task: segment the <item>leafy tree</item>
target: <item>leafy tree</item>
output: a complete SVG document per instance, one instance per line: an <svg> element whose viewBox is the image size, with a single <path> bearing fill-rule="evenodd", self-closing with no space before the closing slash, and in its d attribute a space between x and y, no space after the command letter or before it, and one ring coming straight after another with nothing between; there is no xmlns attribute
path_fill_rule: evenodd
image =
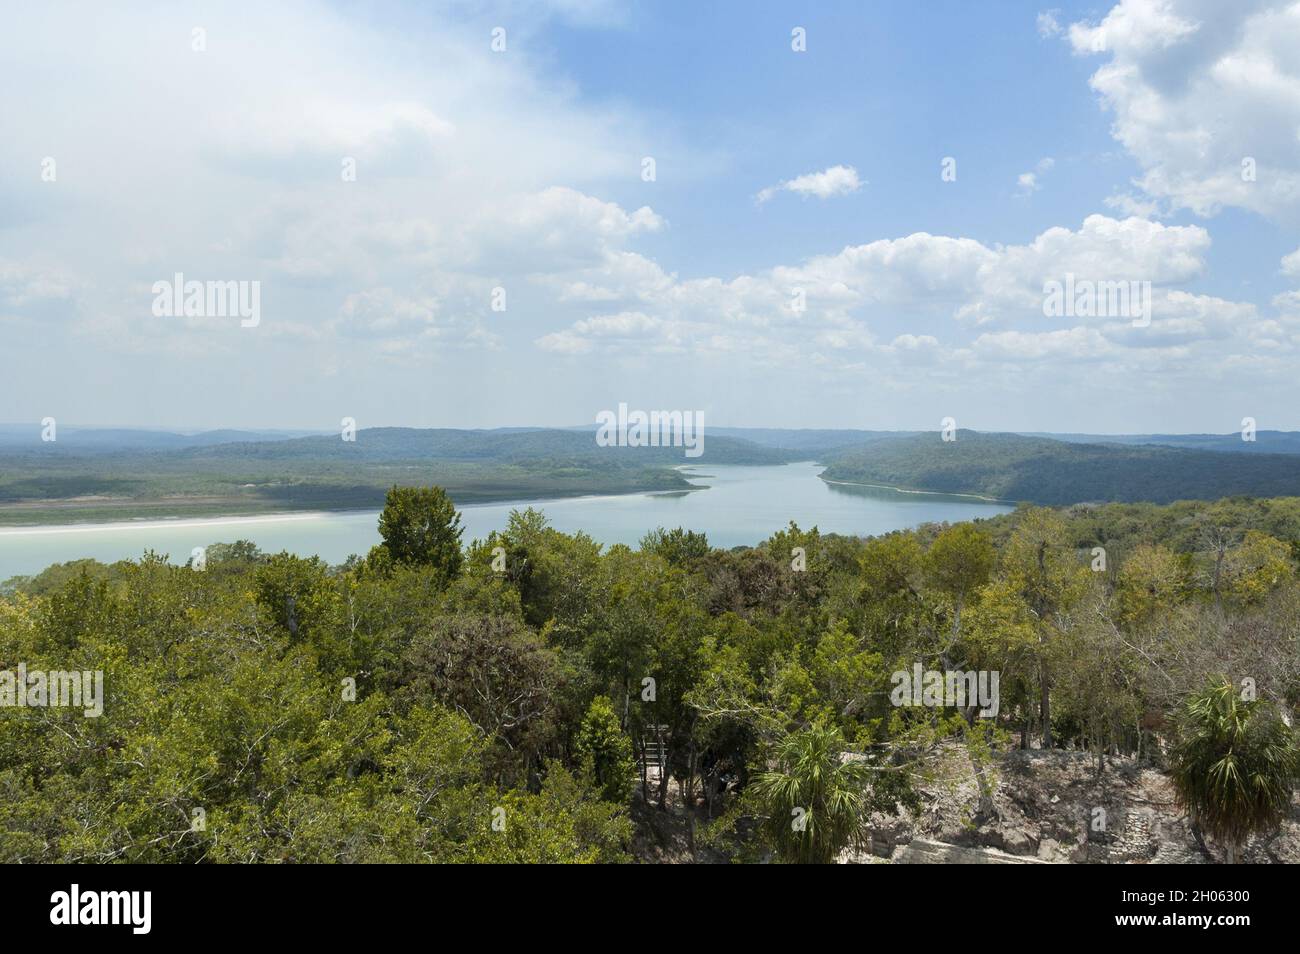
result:
<svg viewBox="0 0 1300 954"><path fill-rule="evenodd" d="M632 837L632 825L621 808L602 798L596 790L586 786L561 764L553 761L548 764L541 792L535 795L516 790L505 794L490 811L477 813L481 823L489 818L499 822L498 826L483 825L473 839L472 854L462 860L489 863L526 864L565 864L620 863L628 860L627 847Z"/></svg>
<svg viewBox="0 0 1300 954"><path fill-rule="evenodd" d="M600 604L597 579L601 557L601 547L587 534L565 535L551 528L540 510L511 511L506 532L491 538L488 543L505 549L505 577L519 592L526 622L535 627L551 626L555 640L569 647L578 643L589 633Z"/></svg>
<svg viewBox="0 0 1300 954"><path fill-rule="evenodd" d="M927 584L958 603L964 600L986 583L994 565L995 555L992 543L987 533L973 523L960 523L945 528L935 538L926 552L922 562Z"/></svg>
<svg viewBox="0 0 1300 954"><path fill-rule="evenodd" d="M1279 540L1257 530L1247 530L1240 544L1227 553L1223 568L1223 580L1228 598L1242 604L1259 603L1269 592L1295 577L1289 547Z"/></svg>
<svg viewBox="0 0 1300 954"><path fill-rule="evenodd" d="M678 528L666 531L661 527L646 534L639 543L641 551L655 554L673 566L686 567L708 555L710 548L705 534Z"/></svg>
<svg viewBox="0 0 1300 954"><path fill-rule="evenodd" d="M1002 571L1011 590L1025 606L1031 618L1034 641L1032 652L1039 693L1039 721L1044 749L1053 746L1051 695L1054 678L1052 666L1056 638L1072 621L1069 611L1089 585L1088 571L1076 561L1066 542L1067 528L1060 514L1041 508L1028 508L1019 515L1019 521L1003 552Z"/></svg>
<svg viewBox="0 0 1300 954"><path fill-rule="evenodd" d="M880 654L865 649L842 621L820 637L809 663L809 678L815 689L825 719L839 724L845 733L860 734L864 742L877 732L887 716L889 673Z"/></svg>
<svg viewBox="0 0 1300 954"><path fill-rule="evenodd" d="M624 806L630 800L635 784L636 761L633 756L631 740L622 731L610 700L605 696L597 696L592 702L579 730L576 742L576 750L581 763L590 766L594 779L600 790L603 799Z"/></svg>
<svg viewBox="0 0 1300 954"><path fill-rule="evenodd" d="M325 625L337 605L337 594L330 578L328 566L317 557L303 558L282 551L257 567L254 573L254 584L257 601L274 621L296 639L318 634L318 629Z"/></svg>
<svg viewBox="0 0 1300 954"><path fill-rule="evenodd" d="M1160 611L1170 609L1181 600L1189 583L1187 562L1163 545L1142 544L1134 549L1121 566L1118 585L1120 618L1129 623L1145 623L1153 619Z"/></svg>
<svg viewBox="0 0 1300 954"><path fill-rule="evenodd" d="M859 577L861 584L859 599L864 628L887 655L899 654L914 641L922 608L920 597L923 550L915 534L910 532L898 532L867 540L859 557Z"/></svg>
<svg viewBox="0 0 1300 954"><path fill-rule="evenodd" d="M973 594L986 584L994 564L995 556L992 544L987 534L973 524L961 523L944 529L934 540L921 562L927 584L951 604L951 638L954 644L960 636L962 609Z"/></svg>
<svg viewBox="0 0 1300 954"><path fill-rule="evenodd" d="M379 530L383 546L394 563L423 565L433 568L442 583L448 583L459 574L462 564L460 515L445 492L439 487L422 488L393 486L387 493L384 508L380 515Z"/></svg>
<svg viewBox="0 0 1300 954"><path fill-rule="evenodd" d="M506 617L442 616L414 636L392 681L407 697L423 702L431 701L464 714L496 746L489 761L490 770L504 780L520 780L531 767L537 770L553 739L556 690L562 679L556 654L519 621Z"/></svg>

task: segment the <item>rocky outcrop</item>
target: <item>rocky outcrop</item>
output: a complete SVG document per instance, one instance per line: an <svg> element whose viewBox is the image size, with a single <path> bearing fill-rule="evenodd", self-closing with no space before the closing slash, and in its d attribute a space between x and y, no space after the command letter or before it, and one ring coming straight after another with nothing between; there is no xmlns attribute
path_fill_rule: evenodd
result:
<svg viewBox="0 0 1300 954"><path fill-rule="evenodd" d="M916 814L874 816L869 827L868 853L844 856L843 861L891 860L902 863L1008 863L1004 858L1059 863L1141 864L1150 863L1198 864L1222 861L1222 852L1215 846L1202 846L1176 802L1169 778L1155 767L1132 759L1112 758L1098 775L1095 758L1088 753L1058 750L1015 750L1003 756L995 769L994 816L975 818L978 796L965 753L955 745L940 758L932 777L919 786L924 807ZM1241 859L1249 863L1300 863L1300 808L1298 804L1276 834L1250 841Z"/></svg>
<svg viewBox="0 0 1300 954"><path fill-rule="evenodd" d="M1036 858L1009 854L994 849L974 848L940 843L916 837L906 845L897 849L892 859L897 864L1040 864L1047 863Z"/></svg>

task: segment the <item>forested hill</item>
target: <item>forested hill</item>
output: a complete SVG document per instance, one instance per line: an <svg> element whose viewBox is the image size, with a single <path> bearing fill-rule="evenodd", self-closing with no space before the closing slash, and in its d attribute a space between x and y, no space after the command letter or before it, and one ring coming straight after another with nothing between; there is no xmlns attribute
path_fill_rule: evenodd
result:
<svg viewBox="0 0 1300 954"><path fill-rule="evenodd" d="M770 464L799 459L793 451L761 446L755 442L734 437L716 436L705 427L702 456L687 458L683 447L604 447L597 445L594 433L556 429L516 430L478 430L385 427L360 430L355 442L343 442L338 434L252 443L227 443L178 451L178 457L190 459L293 460L338 460L409 461L414 460L519 462L549 460L603 460L615 455L633 456L638 463L678 464L707 461L716 464Z"/></svg>
<svg viewBox="0 0 1300 954"><path fill-rule="evenodd" d="M141 448L134 440L113 451L107 441L40 442L38 435L15 447L0 447L0 523L37 523L150 516L190 516L314 509L378 508L388 487L436 484L445 488L458 504L479 502L654 491L685 491L701 485L675 469L682 465L775 464L809 458L806 452L761 446L751 441L705 433L701 455L689 458L684 447L600 447L593 432L531 429L478 430L377 428L358 430L355 441L343 441L340 434L307 436L291 439L238 441L180 448Z"/></svg>
<svg viewBox="0 0 1300 954"><path fill-rule="evenodd" d="M1136 445L1162 445L1180 448L1235 453L1300 455L1300 433L1271 430L1259 430L1253 436L1254 440L1244 440L1239 432L1224 434L1165 434L1109 435L1030 433L1021 436L1037 437L1074 443Z"/></svg>
<svg viewBox="0 0 1300 954"><path fill-rule="evenodd" d="M634 456L639 463L660 463L769 464L807 458L794 448L780 447L740 437L715 434L705 427L702 456L687 458L683 447L600 447L591 431L530 428L474 429L378 427L359 430L355 441L343 441L339 433L292 436L233 431L209 432L191 437L126 429L72 431L55 442L42 442L39 430L28 429L20 436L11 427L0 441L0 453L7 457L44 455L112 457L116 453L169 466L204 460L283 461L475 461L606 460L619 453Z"/></svg>
<svg viewBox="0 0 1300 954"><path fill-rule="evenodd" d="M1052 505L1092 502L1207 500L1239 495L1266 497L1300 495L1300 461L1292 454L1238 454L1150 445L1086 444L1008 434L992 434L961 430L955 441L943 442L939 433L876 440L866 446L827 453L825 479L951 493L975 494L1004 500Z"/></svg>

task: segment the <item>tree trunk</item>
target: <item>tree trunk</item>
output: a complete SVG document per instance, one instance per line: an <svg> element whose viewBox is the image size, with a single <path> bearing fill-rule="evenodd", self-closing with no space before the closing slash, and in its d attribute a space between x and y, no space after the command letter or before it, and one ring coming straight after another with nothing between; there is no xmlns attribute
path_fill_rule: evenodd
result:
<svg viewBox="0 0 1300 954"><path fill-rule="evenodd" d="M1039 670L1040 692L1040 716L1042 724L1042 745L1044 749L1051 749L1053 744L1051 721L1050 684L1045 666L1040 664Z"/></svg>
<svg viewBox="0 0 1300 954"><path fill-rule="evenodd" d="M1216 612L1222 613L1222 605L1220 589L1221 573L1226 550L1226 542L1221 538L1217 543L1215 551L1215 561L1213 575L1212 588Z"/></svg>
<svg viewBox="0 0 1300 954"><path fill-rule="evenodd" d="M688 816L688 845L693 857L695 852L695 835L696 823L695 800L695 767L696 757L694 740L692 739L690 746L690 755L688 761L688 766L685 805Z"/></svg>
<svg viewBox="0 0 1300 954"><path fill-rule="evenodd" d="M648 779L647 766L647 748L644 734L641 734L639 742L640 754L640 777L643 801L648 805L649 801Z"/></svg>
<svg viewBox="0 0 1300 954"><path fill-rule="evenodd" d="M658 806L661 811L666 811L666 801L668 789L669 775L668 767L669 763L669 753L667 742L663 736L662 731L657 731L658 738L660 743L659 750L661 754L660 759L660 777Z"/></svg>
<svg viewBox="0 0 1300 954"><path fill-rule="evenodd" d="M977 809L977 818L982 819L996 818L996 810L994 805L992 788L988 782L986 766L972 755L971 760L979 794Z"/></svg>

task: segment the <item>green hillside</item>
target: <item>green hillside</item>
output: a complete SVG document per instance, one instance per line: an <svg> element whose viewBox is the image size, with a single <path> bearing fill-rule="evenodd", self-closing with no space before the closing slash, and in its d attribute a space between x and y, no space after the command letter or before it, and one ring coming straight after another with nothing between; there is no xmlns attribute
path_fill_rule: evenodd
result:
<svg viewBox="0 0 1300 954"><path fill-rule="evenodd" d="M380 507L386 489L394 485L440 485L460 504L598 494L688 490L694 485L676 469L684 464L778 464L801 455L734 438L706 436L703 455L688 459L682 447L599 447L593 433L556 430L487 431L440 429L379 428L359 431L355 441L345 442L338 435L216 444L189 448L84 452L53 443L0 452L0 525L130 518L138 516L194 516L310 509L367 509Z"/></svg>
<svg viewBox="0 0 1300 954"><path fill-rule="evenodd" d="M1003 500L1062 505L1082 502L1141 501L1164 503L1186 499L1206 500L1239 495L1266 497L1300 495L1300 463L1294 455L1236 454L1148 445L1084 444L1008 434L988 434L962 430L955 441L944 442L937 433L880 440L863 447L829 453L824 479L951 493L974 494Z"/></svg>

